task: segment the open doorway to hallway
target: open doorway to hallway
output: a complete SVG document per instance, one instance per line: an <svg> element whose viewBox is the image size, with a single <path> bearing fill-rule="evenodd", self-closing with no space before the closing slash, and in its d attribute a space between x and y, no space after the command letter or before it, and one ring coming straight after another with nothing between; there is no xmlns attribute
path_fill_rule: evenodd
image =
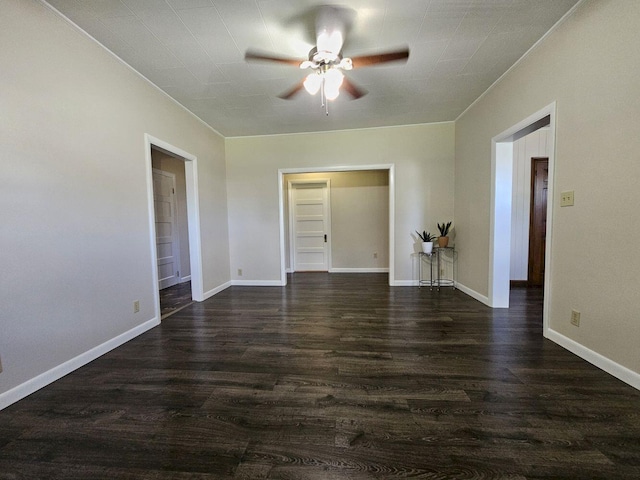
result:
<svg viewBox="0 0 640 480"><path fill-rule="evenodd" d="M549 192L543 209L546 213L543 237L544 248L543 308L543 335L548 331L549 315L549 297L551 261L550 246L553 224L552 217L554 200L553 196L555 155L555 128L556 104L552 103L506 130L492 139L492 181L489 284L489 305L495 308L504 308L509 306L511 290L512 242L512 223L514 199L514 143L532 133L548 127L548 136L546 140L547 163L546 168L547 177L544 181L544 190ZM531 172L531 158L524 157L525 171ZM529 269L528 251L529 236L528 231L526 237L527 250L527 280ZM527 193L520 193L523 200L531 197L531 190ZM529 212L529 221L531 216L530 205L522 208L522 212Z"/></svg>
<svg viewBox="0 0 640 480"><path fill-rule="evenodd" d="M284 254L287 272L316 270L334 273L388 273L390 263L390 169L373 169L357 170L287 173L283 177ZM324 189L326 205L314 198L322 199ZM313 195L309 193L317 190L318 194ZM324 224L323 231L318 230Z"/></svg>
<svg viewBox="0 0 640 480"><path fill-rule="evenodd" d="M185 161L181 158L171 155L152 146L151 151L157 260L159 297L161 319L192 303L191 278L186 184Z"/></svg>
<svg viewBox="0 0 640 480"><path fill-rule="evenodd" d="M189 253L187 262L190 269L191 296L194 301L204 301L202 262L202 257L198 195L198 162L197 157L160 139L144 134L147 170L147 191L149 231L151 266L152 273L150 280L153 286L155 299L155 316L158 320L162 318L160 306L158 262L154 189L152 152L156 151L167 155L182 162L182 166L185 176L187 220L188 226L188 247Z"/></svg>
<svg viewBox="0 0 640 480"><path fill-rule="evenodd" d="M551 132L548 123L549 117L545 117L544 121L538 123L539 128L513 141L513 177L511 223L511 241L510 284L511 288L542 288L544 284L545 267L547 204L550 136Z"/></svg>

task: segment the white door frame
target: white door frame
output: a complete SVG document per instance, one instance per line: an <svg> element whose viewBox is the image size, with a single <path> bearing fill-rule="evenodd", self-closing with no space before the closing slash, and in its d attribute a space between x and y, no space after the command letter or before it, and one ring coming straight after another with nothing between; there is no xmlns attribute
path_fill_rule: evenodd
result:
<svg viewBox="0 0 640 480"><path fill-rule="evenodd" d="M289 262L291 270L295 272L295 249L294 224L295 220L292 205L293 189L297 185L323 184L327 190L327 195L324 215L326 223L325 230L328 239L326 247L327 263L327 271L330 271L332 266L331 255L331 198L330 179L321 178L310 180L292 180L288 182L288 196L289 240Z"/></svg>
<svg viewBox="0 0 640 480"><path fill-rule="evenodd" d="M307 173L338 172L343 172L367 170L387 170L389 177L389 286L395 286L395 237L394 233L395 223L395 168L394 164L379 164L377 165L365 165L322 167L283 168L278 170L279 208L280 244L281 274L280 284L284 287L287 283L285 241L285 200L284 175L288 174Z"/></svg>
<svg viewBox="0 0 640 480"><path fill-rule="evenodd" d="M551 294L550 284L553 265L551 264L554 193L556 117L556 103L554 102L496 136L492 140L492 169L491 174L492 180L490 222L490 241L489 286L488 298L490 306L496 308L507 308L509 304L510 276L511 218L512 190L513 142L516 135L546 117L550 116L550 131L548 153L549 161L548 180L547 216L543 317L543 332L545 336L548 329L549 309Z"/></svg>
<svg viewBox="0 0 640 480"><path fill-rule="evenodd" d="M146 159L147 187L151 264L156 318L160 321L160 303L158 285L158 277L153 189L151 147L175 157L184 160L185 168L187 207L191 276L191 284L192 300L197 301L204 301L200 224L198 184L198 168L197 157L151 135L144 134L144 143Z"/></svg>

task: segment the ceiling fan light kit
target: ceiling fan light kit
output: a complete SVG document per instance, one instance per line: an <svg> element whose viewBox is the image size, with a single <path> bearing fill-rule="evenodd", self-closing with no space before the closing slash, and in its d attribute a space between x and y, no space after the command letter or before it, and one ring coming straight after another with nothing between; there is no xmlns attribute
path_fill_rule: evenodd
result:
<svg viewBox="0 0 640 480"><path fill-rule="evenodd" d="M308 75L305 79L303 83L305 90L312 95L317 94L319 90L321 94L321 103L325 110L326 115L328 115L328 110L327 101L334 101L339 95L341 86L344 80L344 74L338 69L329 67L325 65Z"/></svg>
<svg viewBox="0 0 640 480"><path fill-rule="evenodd" d="M342 50L344 39L353 11L348 9L332 6L320 6L316 19L316 46L309 51L308 59L303 61L266 54L259 53L248 50L244 56L247 61L255 60L276 62L297 65L302 69L314 70L303 80L288 91L278 96L283 99L291 99L303 88L310 94L314 95L320 92L321 96L321 104L328 116L328 106L327 101L335 100L339 95L341 86L349 93L352 99L357 99L366 94L364 90L357 86L345 77L342 71L348 71L355 68L396 61L407 61L409 54L408 48L386 53L361 56L352 58L342 56Z"/></svg>

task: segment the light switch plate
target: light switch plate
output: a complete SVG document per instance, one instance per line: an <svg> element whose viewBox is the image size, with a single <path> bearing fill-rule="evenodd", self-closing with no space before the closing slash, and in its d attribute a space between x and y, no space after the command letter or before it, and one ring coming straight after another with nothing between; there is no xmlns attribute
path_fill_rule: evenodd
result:
<svg viewBox="0 0 640 480"><path fill-rule="evenodd" d="M580 312L575 310L572 310L571 312L571 316L570 323L575 326L579 327L580 325Z"/></svg>
<svg viewBox="0 0 640 480"><path fill-rule="evenodd" d="M573 206L574 204L574 191L566 191L561 193L561 207L569 206Z"/></svg>

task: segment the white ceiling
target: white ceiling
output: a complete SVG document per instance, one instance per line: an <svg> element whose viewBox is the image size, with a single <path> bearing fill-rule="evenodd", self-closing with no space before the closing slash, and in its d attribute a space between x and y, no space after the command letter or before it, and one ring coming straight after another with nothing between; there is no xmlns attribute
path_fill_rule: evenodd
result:
<svg viewBox="0 0 640 480"><path fill-rule="evenodd" d="M455 119L560 19L579 0L343 0L339 2L304 0L47 0L51 5L225 137L334 130L448 121ZM356 101L344 93L329 105L329 117L324 114L319 98L302 91L290 101L276 97L304 78L307 73L292 66L267 63L245 63L244 52L250 48L304 60L316 40L305 13L317 5L335 3L349 7L358 13L343 50L346 57L410 47L409 62L363 68L347 72L350 79L369 93Z"/></svg>

